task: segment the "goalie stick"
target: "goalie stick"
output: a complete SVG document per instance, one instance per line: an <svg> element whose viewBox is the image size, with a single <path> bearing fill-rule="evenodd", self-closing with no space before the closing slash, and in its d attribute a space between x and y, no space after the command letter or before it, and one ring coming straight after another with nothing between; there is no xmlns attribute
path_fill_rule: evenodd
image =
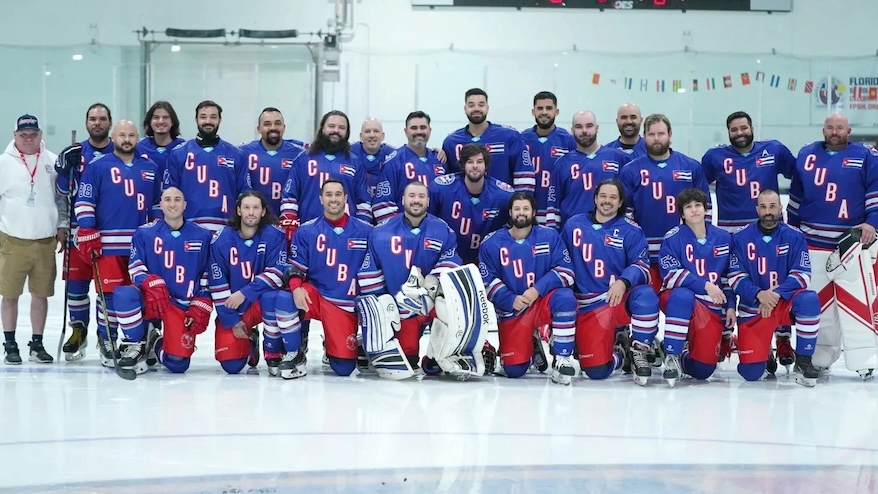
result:
<svg viewBox="0 0 878 494"><path fill-rule="evenodd" d="M136 380L136 373L134 369L124 369L119 366L116 343L110 328L110 320L105 298L105 294L98 267L98 258L97 254L92 254L92 262L96 289L100 306L104 316L107 338L110 342L113 362L116 374L120 377L126 380Z"/></svg>

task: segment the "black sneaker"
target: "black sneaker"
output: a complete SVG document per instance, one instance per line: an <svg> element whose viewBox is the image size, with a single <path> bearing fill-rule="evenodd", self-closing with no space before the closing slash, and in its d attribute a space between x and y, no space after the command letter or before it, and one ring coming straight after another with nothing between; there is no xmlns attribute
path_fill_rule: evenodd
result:
<svg viewBox="0 0 878 494"><path fill-rule="evenodd" d="M54 359L45 349L42 342L32 341L28 343L29 350L29 361L41 363L53 363Z"/></svg>
<svg viewBox="0 0 878 494"><path fill-rule="evenodd" d="M13 341L14 342L4 342L4 348L5 356L4 363L10 365L20 365L22 361L17 343Z"/></svg>

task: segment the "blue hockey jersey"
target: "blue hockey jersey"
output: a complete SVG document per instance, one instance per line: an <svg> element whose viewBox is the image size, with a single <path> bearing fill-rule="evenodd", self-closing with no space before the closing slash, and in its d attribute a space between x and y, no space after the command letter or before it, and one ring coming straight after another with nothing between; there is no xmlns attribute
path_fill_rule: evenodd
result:
<svg viewBox="0 0 878 494"><path fill-rule="evenodd" d="M280 216L283 188L292 168L295 158L303 152L303 148L285 140L277 150L267 150L260 140L255 140L240 147L247 166L247 171L252 188L263 194L267 201L270 210L276 216Z"/></svg>
<svg viewBox="0 0 878 494"><path fill-rule="evenodd" d="M631 156L632 160L648 155L644 140L642 137L638 137L637 143L633 146L622 143L619 138L604 145L607 147L617 149Z"/></svg>
<svg viewBox="0 0 878 494"><path fill-rule="evenodd" d="M137 144L136 153L155 162L159 169L158 177L164 181L164 174L167 168L167 162L172 150L178 146L186 142L183 138L178 137L172 140L170 144L166 146L158 146L153 137L143 137Z"/></svg>
<svg viewBox="0 0 878 494"><path fill-rule="evenodd" d="M552 178L554 193L554 201L550 202L549 207L551 214L558 220L558 224L553 226L560 229L569 218L575 215L589 212L595 209L594 202L594 196L597 185L604 179L617 178L622 168L631 161L631 157L619 150L606 146L602 146L594 153L587 155L574 148L571 152L556 162Z"/></svg>
<svg viewBox="0 0 878 494"><path fill-rule="evenodd" d="M660 162L654 160L648 155L633 160L620 171L619 178L625 189L628 216L641 226L647 238L652 264L657 261L659 248L666 233L680 223L680 216L676 203L676 196L684 189L694 187L701 189L707 194L707 221L711 222L711 198L709 189L699 162L679 152L671 151L671 156L667 160Z"/></svg>
<svg viewBox="0 0 878 494"><path fill-rule="evenodd" d="M731 231L742 228L759 219L756 210L758 196L761 191L768 189L779 191L777 178L778 173L790 179L796 162L788 148L776 140L754 142L752 151L743 155L730 145L723 145L712 148L705 153L702 159L702 166L708 185L716 182L717 208L717 225Z"/></svg>
<svg viewBox="0 0 878 494"><path fill-rule="evenodd" d="M240 232L230 227L223 228L213 238L210 247L210 274L209 285L211 294L217 313L217 318L224 327L230 328L242 320L239 311L225 307L225 302L232 293L240 290L248 302L253 303L266 290L282 288L284 274L288 265L287 260L287 246L285 232L274 225L268 225L259 230L253 238L246 240L240 236Z"/></svg>
<svg viewBox="0 0 878 494"><path fill-rule="evenodd" d="M435 152L428 150L427 157L421 158L407 146L403 146L388 155L382 168L372 203L372 213L377 223L384 221L395 215L403 210L401 200L404 189L411 181L417 181L429 186L435 178L446 174L445 165L439 161Z"/></svg>
<svg viewBox="0 0 878 494"><path fill-rule="evenodd" d="M574 274L572 269L570 256L559 234L550 228L537 225L533 226L528 236L522 241L516 240L505 227L493 233L486 238L479 251L479 270L488 291L488 298L494 304L499 320L505 320L518 314L512 307L516 296L523 294L529 287L534 287L542 297L553 289L572 286Z"/></svg>
<svg viewBox="0 0 878 494"><path fill-rule="evenodd" d="M281 214L286 218L297 219L304 222L323 215L323 208L320 202L320 188L325 181L331 178L341 181L348 198L346 213L367 222L371 222L371 199L367 189L365 171L358 158L353 154L348 158L343 154L329 155L322 151L313 154L302 153L295 159L284 188L281 206Z"/></svg>
<svg viewBox="0 0 878 494"><path fill-rule="evenodd" d="M188 221L178 230L180 236L174 236L173 231L164 220L158 220L138 228L133 235L128 267L130 277L134 285L140 286L148 275L157 275L164 279L172 302L176 307L184 311L188 309L190 300L195 297L209 297L208 274L210 247L213 232Z"/></svg>
<svg viewBox="0 0 878 494"><path fill-rule="evenodd" d="M363 143L358 141L351 145L351 154L357 156L364 169L370 197L374 197L377 184L380 178L380 173L387 159L387 157L396 149L386 143L382 143L375 154L370 154L363 148Z"/></svg>
<svg viewBox="0 0 878 494"><path fill-rule="evenodd" d="M234 211L237 198L242 192L251 189L246 164L240 150L231 144L222 140L215 146L202 148L194 138L172 150L167 162L168 167L164 179L164 188L175 187L181 190L188 204L184 213L187 219L212 230L216 230L227 223L228 218Z"/></svg>
<svg viewBox="0 0 878 494"><path fill-rule="evenodd" d="M96 229L101 233L102 255L130 257L131 237L137 228L154 219L162 216L158 205L161 195L161 183L157 177L158 167L153 161L135 154L132 163L127 164L114 154L107 154L89 163L82 175L74 210L80 227Z"/></svg>
<svg viewBox="0 0 878 494"><path fill-rule="evenodd" d="M521 134L529 153L535 174L535 190L534 194L537 204L537 218L539 225L550 226L547 221L553 221L548 213L550 198L553 194L552 183L552 176L557 160L576 148L576 143L573 136L566 130L556 126L545 138L538 135L535 126L522 132Z"/></svg>
<svg viewBox="0 0 878 494"><path fill-rule="evenodd" d="M483 192L477 197L472 196L465 186L465 177L461 172L437 177L429 186L430 203L429 208L430 213L442 219L456 233L458 252L464 263L477 263L479 247L485 236L505 226L509 220L508 212L509 200L514 193L511 186L490 177L485 177Z"/></svg>
<svg viewBox="0 0 878 494"><path fill-rule="evenodd" d="M709 282L721 288L726 295L727 301L725 308L732 308L736 307L734 294L729 286L728 277L730 254L731 234L707 222L704 243L700 242L692 230L687 225L682 224L668 231L661 245L659 256L659 270L663 279L662 291L684 286L693 291L698 299L702 300L713 310L719 312L724 308L713 302L707 295L704 283Z"/></svg>
<svg viewBox="0 0 878 494"><path fill-rule="evenodd" d="M791 185L787 211L789 224L801 228L810 247L822 249L835 249L837 237L855 225L865 222L878 228L878 151L858 143L851 143L844 149L838 152L827 152L822 141L818 141L802 148L798 155Z"/></svg>
<svg viewBox="0 0 878 494"><path fill-rule="evenodd" d="M363 294L396 294L408 278L412 266L418 266L424 275L429 274L436 275L445 270L460 266L462 262L456 251L456 237L446 223L437 217L427 214L418 227L412 228L402 213L373 229L369 237L368 246L368 253L358 273L358 281Z"/></svg>
<svg viewBox="0 0 878 494"><path fill-rule="evenodd" d="M527 148L521 135L514 129L491 123L482 135L474 136L470 133L468 127L464 127L448 135L444 141L442 147L447 156L447 168L449 172L458 172L462 170L459 161L460 151L465 144L476 143L483 145L488 149L491 157L491 162L488 168L488 175L500 181L511 185L518 191L534 192L535 184L534 170Z"/></svg>
<svg viewBox="0 0 878 494"><path fill-rule="evenodd" d="M88 139L79 143L82 147L81 156L81 163L79 167L75 167L69 171L71 176L65 176L59 173L56 179L56 189L59 195L64 196L70 195L72 190L72 195L71 202L75 202L78 185L88 163L107 154L113 153L114 146L111 140L107 146L100 148L95 148ZM76 219L75 214L71 214L70 223L72 229L78 226ZM73 237L69 239L72 246Z"/></svg>

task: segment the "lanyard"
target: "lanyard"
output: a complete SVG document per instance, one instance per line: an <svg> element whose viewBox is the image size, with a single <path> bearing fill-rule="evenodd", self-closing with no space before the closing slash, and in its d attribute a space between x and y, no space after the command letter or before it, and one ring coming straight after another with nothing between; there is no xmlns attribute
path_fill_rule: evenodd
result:
<svg viewBox="0 0 878 494"><path fill-rule="evenodd" d="M40 153L39 150L36 154L36 162L33 171L31 171L29 165L27 164L25 155L20 151L19 152L20 157L30 176L30 182L31 190L33 190L34 184L34 178L39 164Z"/></svg>

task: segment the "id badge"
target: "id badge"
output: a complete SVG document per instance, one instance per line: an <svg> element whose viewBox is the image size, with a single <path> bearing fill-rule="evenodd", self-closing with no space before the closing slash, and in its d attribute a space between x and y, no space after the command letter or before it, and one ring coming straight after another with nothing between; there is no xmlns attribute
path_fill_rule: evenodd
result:
<svg viewBox="0 0 878 494"><path fill-rule="evenodd" d="M35 205L35 191L31 190L28 197L27 202L27 206L30 207L34 207Z"/></svg>

